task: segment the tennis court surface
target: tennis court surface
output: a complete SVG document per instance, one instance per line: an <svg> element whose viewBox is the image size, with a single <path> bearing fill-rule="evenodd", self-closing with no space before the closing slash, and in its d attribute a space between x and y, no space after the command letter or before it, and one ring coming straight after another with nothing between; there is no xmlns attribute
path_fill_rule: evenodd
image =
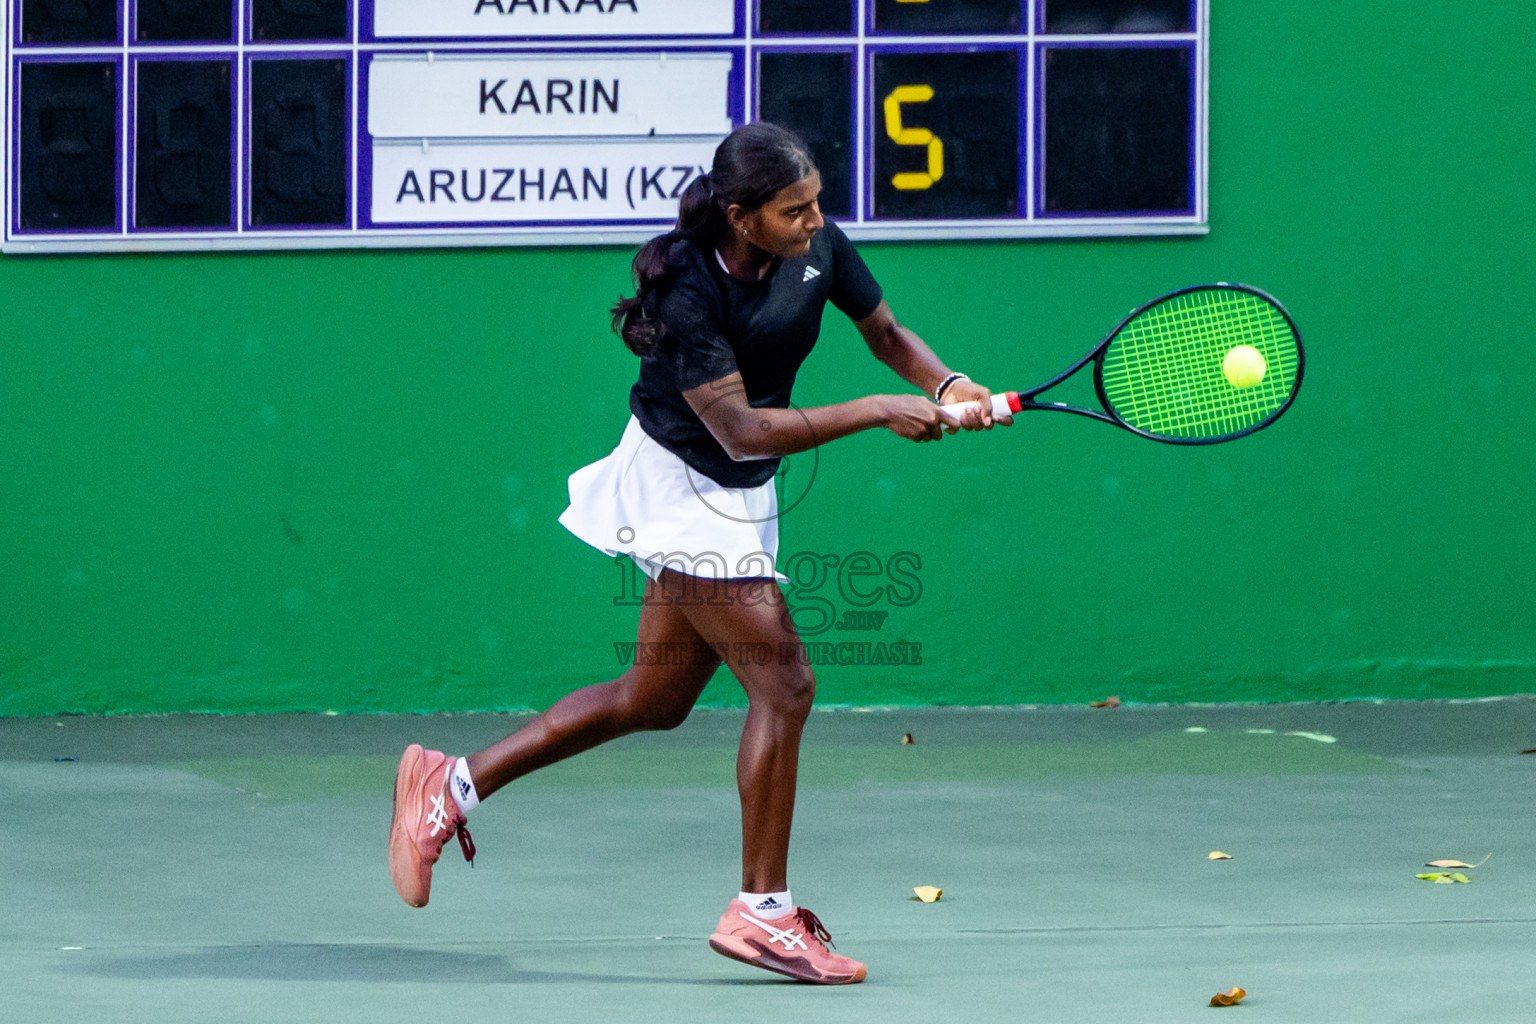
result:
<svg viewBox="0 0 1536 1024"><path fill-rule="evenodd" d="M407 909L391 888L384 854L394 762L408 741L465 753L513 730L517 715L0 718L0 1020L21 1022L596 1021L1186 1021L1223 1013L1254 1022L1530 1021L1536 995L1536 847L1530 837L1536 773L1536 697L1467 702L822 711L807 726L790 870L794 895L826 922L842 951L869 963L868 982L839 990L798 985L714 955L704 941L739 882L734 756L742 711L699 711L677 732L630 737L511 785L471 816L479 856L472 870L449 843L427 909ZM1441 857L1478 863L1467 883L1418 880ZM1239 985L1250 993L1237 1008L1210 1009L1211 995ZM917 902L917 885L942 887L940 903Z"/></svg>

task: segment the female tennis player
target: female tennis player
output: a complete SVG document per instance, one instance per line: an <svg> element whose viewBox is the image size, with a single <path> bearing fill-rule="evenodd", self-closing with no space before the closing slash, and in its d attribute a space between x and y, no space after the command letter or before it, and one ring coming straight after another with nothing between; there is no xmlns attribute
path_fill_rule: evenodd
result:
<svg viewBox="0 0 1536 1024"><path fill-rule="evenodd" d="M467 758L408 746L398 768L388 857L394 884L408 905L428 902L432 868L449 838L457 834L467 860L475 853L464 824L480 800L525 774L633 731L673 729L683 722L723 659L746 692L748 708L737 760L743 843L742 888L720 919L709 945L728 957L811 983L842 984L864 980L866 965L828 950L830 935L812 911L794 904L786 875L801 730L812 705L816 682L790 616L774 562L778 542L774 477L780 458L861 431L883 427L910 441L932 441L960 429L991 429L990 391L949 368L891 313L875 280L845 235L819 212L820 177L801 141L783 128L761 122L737 129L719 145L709 174L693 181L682 198L677 227L643 246L632 263L638 293L614 306L614 326L641 363L629 400L632 416L615 451L569 478L570 505L559 519L576 536L611 555L627 554L649 575L638 623L638 650L666 650L669 656L638 660L618 678L572 692L516 733ZM852 319L874 355L922 393L876 395L804 410L788 408L797 371L814 346L828 301ZM800 652L765 664L739 655L748 644L775 652ZM958 420L939 410L940 401L981 403Z"/></svg>

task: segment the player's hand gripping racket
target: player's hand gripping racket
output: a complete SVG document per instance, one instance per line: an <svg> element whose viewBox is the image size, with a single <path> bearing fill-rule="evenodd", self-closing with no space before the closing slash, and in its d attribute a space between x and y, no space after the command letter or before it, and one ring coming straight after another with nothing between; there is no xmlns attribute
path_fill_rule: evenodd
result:
<svg viewBox="0 0 1536 1024"><path fill-rule="evenodd" d="M994 417L1035 409L1066 411L1118 425L1146 438L1178 444L1211 444L1245 436L1273 423L1293 401L1303 378L1304 356L1300 336L1286 311L1269 294L1245 285L1217 284L1180 289L1136 309L1088 354L1056 377L1028 391L992 395ZM1036 397L1066 380L1091 362L1100 411L1057 402L1037 402ZM942 406L956 418L979 404L970 402Z"/></svg>

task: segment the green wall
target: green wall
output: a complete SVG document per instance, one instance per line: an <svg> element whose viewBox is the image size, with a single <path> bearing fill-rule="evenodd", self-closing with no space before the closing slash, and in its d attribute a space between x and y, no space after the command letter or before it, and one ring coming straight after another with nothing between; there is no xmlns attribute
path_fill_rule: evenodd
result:
<svg viewBox="0 0 1536 1024"><path fill-rule="evenodd" d="M1026 417L1010 431L915 446L873 431L821 449L814 485L783 522L784 554L916 556L917 600L893 606L878 632L825 632L812 640L921 643L921 665L828 666L817 671L824 703L1071 703L1114 693L1131 700L1270 700L1481 695L1536 690L1533 345L1536 7L1295 3L1215 4L1211 96L1211 234L1201 239L864 246L895 310L951 363L996 388L1026 386L1060 369L1140 300L1190 282L1241 279L1285 299L1310 346L1306 384L1296 406L1275 428L1228 447L1179 450L1065 416ZM603 308L626 285L628 251L562 249L0 259L0 712L540 708L573 687L613 676L636 621L618 567L559 528L566 476L617 441L636 364L606 329ZM902 387L833 313L795 397L806 406ZM809 623L815 597L849 609L835 582L795 597ZM739 692L722 672L705 701L735 703ZM787 487L809 478L808 456L790 462Z"/></svg>

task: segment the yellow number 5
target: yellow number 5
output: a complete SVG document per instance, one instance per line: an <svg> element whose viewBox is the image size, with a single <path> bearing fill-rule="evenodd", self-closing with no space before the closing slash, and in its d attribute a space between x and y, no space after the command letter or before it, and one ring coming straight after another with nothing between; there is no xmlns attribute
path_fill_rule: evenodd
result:
<svg viewBox="0 0 1536 1024"><path fill-rule="evenodd" d="M931 100L935 94L932 86L924 85L900 85L885 98L884 107L887 135L900 146L927 146L927 172L906 172L896 174L892 179L893 186L899 190L926 190L943 177L943 143L928 128L903 127L901 107L905 103L923 103Z"/></svg>

